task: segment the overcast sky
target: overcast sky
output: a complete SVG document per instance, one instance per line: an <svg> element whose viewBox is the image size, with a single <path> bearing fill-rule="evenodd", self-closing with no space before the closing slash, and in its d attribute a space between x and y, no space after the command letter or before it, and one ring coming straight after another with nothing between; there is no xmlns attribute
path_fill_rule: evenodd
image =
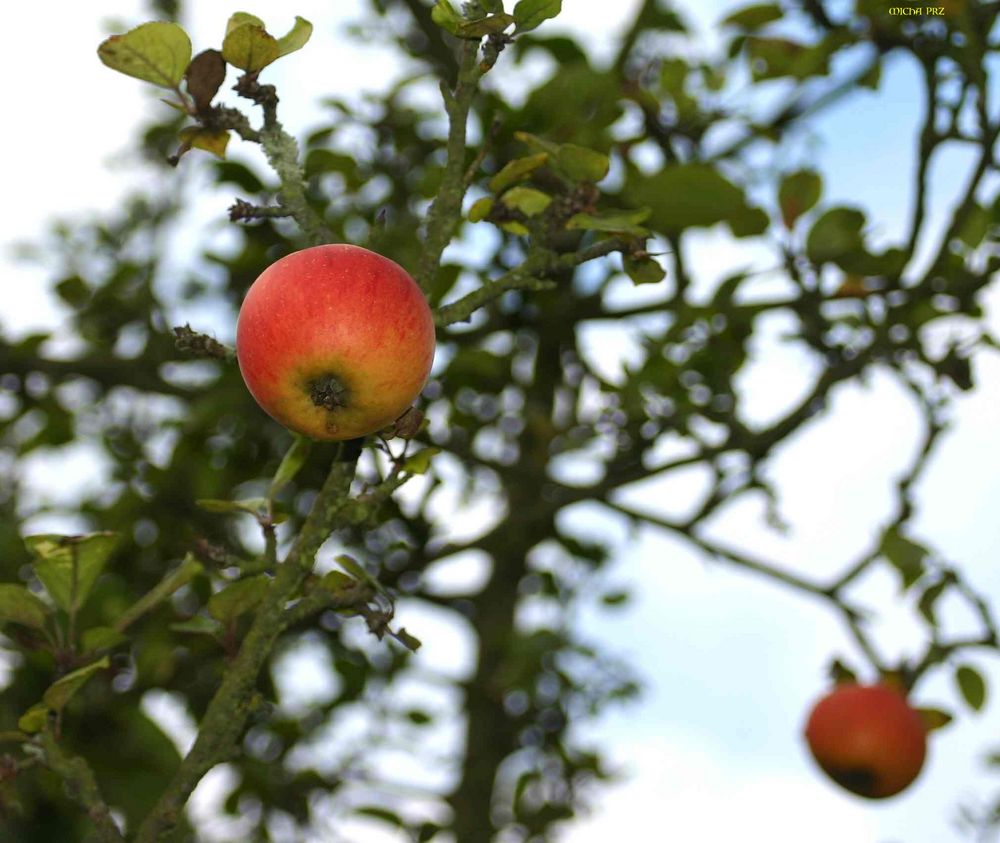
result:
<svg viewBox="0 0 1000 843"><path fill-rule="evenodd" d="M977 718L963 713L957 725L932 739L931 758L918 785L886 804L863 803L838 791L813 769L799 738L806 710L824 686L823 670L831 654L852 652L835 619L820 606L746 575L706 564L682 544L649 530L630 540L613 517L590 505L568 515L577 528L618 536L619 553L610 578L640 584L630 607L611 614L585 613L585 631L631 658L648 686L644 699L588 729L629 775L602 794L594 814L567 828L562 838L573 843L605 843L612 834L636 840L821 842L882 843L950 843L961 839L950 825L959 801L1000 791L1000 777L989 778L978 759L998 733L995 707ZM44 272L9 261L9 245L37 235L52 214L82 216L110 208L135 174L119 163L136 124L153 104L139 82L107 71L93 52L107 32L99 13L129 26L146 19L138 2L68 3L39 0L5 9L9 42L0 53L9 114L18 116L0 140L8 166L3 265L2 328L15 335L58 324L64 314L44 290ZM730 506L714 533L813 577L832 572L853 558L891 511L893 481L912 456L919 428L909 399L884 376L875 376L867 387L839 388L831 411L778 451L769 471L783 493L781 510L794 529L785 537L763 528L758 504ZM984 357L977 368L977 391L956 404L955 425L920 488L916 527L996 601L997 512L1000 507L1000 457L994 441L1000 415L997 361ZM889 64L880 92L853 96L816 124L818 143L808 148L825 172L830 198L866 207L886 239L899 235L906 218L913 161L912 140L920 108L914 68L901 61ZM246 8L283 33L298 13L320 25L307 48L273 67L286 127L302 135L320 119L314 94L358 95L359 90L381 88L394 70L389 53L345 40L339 28L367 8L361 1L339 2L259 0ZM808 362L800 353L768 343L746 382L746 391L762 416L786 405L806 381ZM565 0L562 18L546 27L581 35L599 56L635 1ZM698 277L711 282L747 256L716 231L694 237L688 259ZM895 599L895 581L887 576L873 578L866 593L894 609L881 629L886 650L904 652L918 628ZM197 49L218 43L230 7L202 2L185 21ZM682 506L701 482L692 476L637 489L636 500L669 510ZM424 659L452 651L456 631L403 611L401 621L425 640ZM935 220L946 213L964 157L954 151L931 185ZM959 708L947 676L921 686L917 702ZM591 340L611 369L629 352L628 340L597 332ZM731 2L680 3L712 38L711 24ZM66 480L43 467L31 475L43 490ZM222 218L227 199L219 195L201 213ZM441 576L475 576L475 563L466 561ZM293 83L298 76L324 79L324 91ZM995 662L972 658L998 686ZM359 841L397 841L368 827ZM183 165L202 165L194 154Z"/></svg>

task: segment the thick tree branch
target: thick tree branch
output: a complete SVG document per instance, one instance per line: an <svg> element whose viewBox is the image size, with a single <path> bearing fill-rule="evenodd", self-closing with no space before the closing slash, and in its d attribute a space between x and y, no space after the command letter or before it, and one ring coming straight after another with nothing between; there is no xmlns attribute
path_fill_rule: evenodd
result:
<svg viewBox="0 0 1000 843"><path fill-rule="evenodd" d="M46 766L62 778L65 783L68 795L84 809L94 825L100 840L106 843L125 843L125 838L118 829L100 792L94 775L86 760L79 756L74 756L65 751L56 739L51 729L47 726L41 733L39 737L44 754Z"/></svg>

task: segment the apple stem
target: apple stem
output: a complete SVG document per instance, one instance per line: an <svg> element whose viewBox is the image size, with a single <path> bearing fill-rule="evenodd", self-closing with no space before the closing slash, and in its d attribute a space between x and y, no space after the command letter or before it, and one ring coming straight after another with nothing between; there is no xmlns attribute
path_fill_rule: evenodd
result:
<svg viewBox="0 0 1000 843"><path fill-rule="evenodd" d="M325 374L309 382L310 397L315 405L331 410L347 406L347 389L333 375Z"/></svg>

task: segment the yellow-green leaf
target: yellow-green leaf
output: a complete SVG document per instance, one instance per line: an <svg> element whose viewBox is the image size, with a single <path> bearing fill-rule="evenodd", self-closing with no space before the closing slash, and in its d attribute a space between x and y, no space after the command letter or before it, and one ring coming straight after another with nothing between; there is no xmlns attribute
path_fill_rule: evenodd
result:
<svg viewBox="0 0 1000 843"><path fill-rule="evenodd" d="M264 511L268 500L264 498L251 498L235 501L212 499L198 499L194 502L198 507L206 511L218 513L245 512L256 516Z"/></svg>
<svg viewBox="0 0 1000 843"><path fill-rule="evenodd" d="M636 285L658 283L665 277L665 270L651 257L634 258L628 255L623 255L623 266L625 271Z"/></svg>
<svg viewBox="0 0 1000 843"><path fill-rule="evenodd" d="M514 131L514 138L538 152L544 152L555 158L558 154L558 145L530 133L521 131Z"/></svg>
<svg viewBox="0 0 1000 843"><path fill-rule="evenodd" d="M222 49L223 58L230 64L247 72L258 72L281 56L278 41L265 30L263 26L253 23L244 23L229 30L223 42Z"/></svg>
<svg viewBox="0 0 1000 843"><path fill-rule="evenodd" d="M459 25L456 33L459 37L469 39L478 39L491 34L501 32L514 23L514 17L508 14L502 13L493 15L473 21L466 21Z"/></svg>
<svg viewBox="0 0 1000 843"><path fill-rule="evenodd" d="M263 29L265 25L262 19L252 14L244 12L235 12L228 18L225 35L227 35L240 26L248 24L257 26Z"/></svg>
<svg viewBox="0 0 1000 843"><path fill-rule="evenodd" d="M495 201L490 197L483 197L473 203L468 212L468 218L470 222L477 222L481 221L487 217L492 209Z"/></svg>
<svg viewBox="0 0 1000 843"><path fill-rule="evenodd" d="M500 227L504 230L512 234L519 236L527 236L530 234L530 230L522 223L516 220L511 220L500 223Z"/></svg>
<svg viewBox="0 0 1000 843"><path fill-rule="evenodd" d="M167 88L174 88L179 84L191 60L192 50L190 39L184 30L176 23L156 21L143 24L126 33L109 37L98 48L99 58L106 66L130 76Z"/></svg>
<svg viewBox="0 0 1000 843"><path fill-rule="evenodd" d="M290 31L285 35L278 39L279 57L282 57L290 53L301 49L309 40L313 31L313 25L308 20L296 15L294 25Z"/></svg>
<svg viewBox="0 0 1000 843"><path fill-rule="evenodd" d="M221 632L223 628L221 624L213 618L202 615L197 615L187 620L172 624L168 627L173 631L207 635L213 636Z"/></svg>
<svg viewBox="0 0 1000 843"><path fill-rule="evenodd" d="M457 36L459 29L465 21L448 0L437 0L431 12L431 16L434 23L451 34Z"/></svg>
<svg viewBox="0 0 1000 843"><path fill-rule="evenodd" d="M61 711L73 696L97 671L108 668L111 663L106 655L99 660L76 670L64 676L51 685L44 693L43 702L50 710Z"/></svg>
<svg viewBox="0 0 1000 843"><path fill-rule="evenodd" d="M333 570L325 574L321 579L319 584L322 589L335 594L355 587L358 581L344 572Z"/></svg>
<svg viewBox="0 0 1000 843"><path fill-rule="evenodd" d="M599 182L607 175L610 164L609 157L597 151L573 144L562 144L559 148L556 162L560 170L566 174L569 178L575 181Z"/></svg>
<svg viewBox="0 0 1000 843"><path fill-rule="evenodd" d="M570 230L591 230L605 232L622 233L637 236L648 234L647 230L639 225L648 218L651 212L649 208L642 208L631 211L617 210L605 211L594 214L580 213L576 214L567 221L566 228Z"/></svg>
<svg viewBox="0 0 1000 843"><path fill-rule="evenodd" d="M47 604L22 585L6 584L0 584L0 626L6 623L11 622L40 629L44 627L47 618L51 610Z"/></svg>
<svg viewBox="0 0 1000 843"><path fill-rule="evenodd" d="M408 457L403 465L402 470L410 474L424 474L429 469L432 457L438 453L441 449L434 447L426 447Z"/></svg>
<svg viewBox="0 0 1000 843"><path fill-rule="evenodd" d="M290 482L306 462L311 448L311 440L303 436L297 436L283 457L269 487L268 497L272 499Z"/></svg>
<svg viewBox="0 0 1000 843"><path fill-rule="evenodd" d="M81 637L83 652L91 652L99 650L112 648L128 640L126 636L109 626L98 626L85 630Z"/></svg>
<svg viewBox="0 0 1000 843"><path fill-rule="evenodd" d="M190 126L181 130L179 136L187 148L193 148L205 150L222 159L226 158L225 153L230 137L229 131L224 129L218 130L211 130L195 126Z"/></svg>
<svg viewBox="0 0 1000 843"><path fill-rule="evenodd" d="M510 189L501 197L501 201L509 207L518 210L529 217L534 216L544 211L552 202L552 198L541 191L525 186L518 186Z"/></svg>
<svg viewBox="0 0 1000 843"><path fill-rule="evenodd" d="M530 173L547 162L549 155L545 151L537 154L516 159L509 162L490 179L489 186L494 192L499 193L522 179Z"/></svg>
<svg viewBox="0 0 1000 843"><path fill-rule="evenodd" d="M43 703L37 703L29 708L18 720L18 728L24 732L31 733L35 733L40 731L44 728L46 720L48 716L48 706Z"/></svg>
<svg viewBox="0 0 1000 843"><path fill-rule="evenodd" d="M29 551L34 557L32 564L35 572L56 604L67 612L74 611L83 605L95 581L102 571L116 543L117 535L108 531L80 536L65 536L49 534L25 537L25 543Z"/></svg>

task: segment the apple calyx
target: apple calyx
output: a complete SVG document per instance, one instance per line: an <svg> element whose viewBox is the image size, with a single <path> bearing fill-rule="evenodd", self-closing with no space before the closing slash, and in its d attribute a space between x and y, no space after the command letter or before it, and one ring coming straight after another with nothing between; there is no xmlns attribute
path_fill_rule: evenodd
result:
<svg viewBox="0 0 1000 843"><path fill-rule="evenodd" d="M325 374L308 382L309 395L312 401L317 407L322 407L331 411L348 406L348 390L336 377L330 374Z"/></svg>

